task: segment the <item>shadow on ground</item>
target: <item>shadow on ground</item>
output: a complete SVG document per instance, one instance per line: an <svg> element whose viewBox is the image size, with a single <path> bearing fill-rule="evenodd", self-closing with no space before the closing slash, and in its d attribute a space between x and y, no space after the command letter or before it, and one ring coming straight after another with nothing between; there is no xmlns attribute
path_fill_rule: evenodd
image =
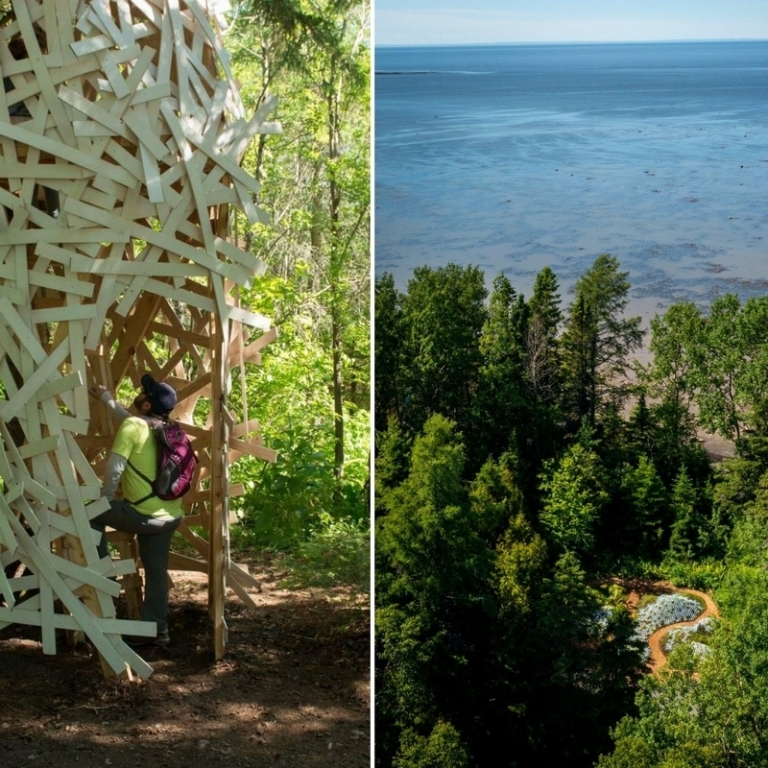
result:
<svg viewBox="0 0 768 768"><path fill-rule="evenodd" d="M209 765L260 766L283 764L299 768L363 768L370 765L369 611L367 602L336 590L289 592L277 588L277 574L256 571L263 584L258 610L249 612L234 596L227 599L228 644L225 659L214 661L210 623L207 615L205 582L195 574L175 574L169 617L173 645L168 649L153 648L142 652L155 671L149 681L134 683L105 680L91 646L83 644L67 649L62 635L58 656L43 656L38 629L14 626L0 630L0 764L20 768L31 766L134 768L145 763L161 768L196 768Z"/></svg>

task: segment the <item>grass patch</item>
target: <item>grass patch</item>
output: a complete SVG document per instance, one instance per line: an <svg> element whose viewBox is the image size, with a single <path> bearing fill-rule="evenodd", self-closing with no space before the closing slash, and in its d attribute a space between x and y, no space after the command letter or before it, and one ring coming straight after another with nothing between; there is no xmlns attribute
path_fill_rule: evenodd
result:
<svg viewBox="0 0 768 768"><path fill-rule="evenodd" d="M636 612L647 606L653 603L658 599L658 595L651 593L646 593L640 597L636 606Z"/></svg>
<svg viewBox="0 0 768 768"><path fill-rule="evenodd" d="M285 554L285 563L291 573L284 581L285 586L292 588L346 586L361 594L367 594L370 590L370 536L367 521L335 520L326 515L318 525L311 530L307 539L298 543Z"/></svg>
<svg viewBox="0 0 768 768"><path fill-rule="evenodd" d="M689 599L693 600L698 603L701 608L702 613L706 610L706 602L698 595L687 591L683 591L679 593Z"/></svg>

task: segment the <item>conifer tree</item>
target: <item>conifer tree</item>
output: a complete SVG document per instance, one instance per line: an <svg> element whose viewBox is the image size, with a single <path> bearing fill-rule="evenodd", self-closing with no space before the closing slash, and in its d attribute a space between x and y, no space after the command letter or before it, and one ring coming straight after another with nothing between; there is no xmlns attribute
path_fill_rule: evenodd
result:
<svg viewBox="0 0 768 768"><path fill-rule="evenodd" d="M395 286L393 275L385 273L376 281L375 290L375 426L377 431L386 430L387 420L390 415L400 419L402 415L405 384L404 379L407 361L403 359L403 346L406 330L402 308L402 296Z"/></svg>
<svg viewBox="0 0 768 768"><path fill-rule="evenodd" d="M489 457L497 458L508 448L520 453L525 444L526 426L530 424L529 405L524 381L526 360L526 341L529 311L522 295L518 295L505 275L498 275L494 281L486 318L479 341L482 363L479 373L478 388L474 411L477 424L478 444L476 451L476 467ZM511 438L516 444L510 445Z"/></svg>
<svg viewBox="0 0 768 768"><path fill-rule="evenodd" d="M576 282L574 303L570 307L562 346L567 402L571 416L578 423L584 416L594 426L598 413L610 402L615 406L621 402L626 393L626 386L622 380L629 363L629 354L640 346L643 333L640 327L641 317L626 318L622 315L628 304L629 283L627 279L628 273L619 271L619 262L607 253L596 258L593 266Z"/></svg>
<svg viewBox="0 0 768 768"><path fill-rule="evenodd" d="M652 462L649 457L641 454L636 467L626 466L621 481L627 516L619 536L616 540L627 543L631 549L642 557L651 558L657 557L665 547L670 533L670 505L667 491Z"/></svg>
<svg viewBox="0 0 768 768"><path fill-rule="evenodd" d="M462 478L465 453L452 423L440 415L432 415L425 424L424 434L414 441L408 478L398 487L384 494L383 501L388 513L379 519L377 541L377 582L378 586L377 631L377 670L378 686L377 718L390 750L387 760L404 760L398 750L429 752L427 739L442 720L462 732L471 718L470 712L482 706L482 673L488 638L487 627L495 609L486 599L494 557L478 531Z"/></svg>
<svg viewBox="0 0 768 768"><path fill-rule="evenodd" d="M705 521L699 509L700 501L698 492L684 466L680 472L674 486L671 504L674 518L669 545L669 550L675 557L692 560L700 551L700 541L704 533Z"/></svg>
<svg viewBox="0 0 768 768"><path fill-rule="evenodd" d="M557 453L557 444L562 432L562 380L560 343L558 335L562 318L558 281L550 267L545 267L536 277L533 289L533 294L528 306L530 316L527 327L525 364L525 380L530 412L527 443L525 450L530 479L537 477L541 471L543 462ZM535 498L535 492L527 491L527 495Z"/></svg>
<svg viewBox="0 0 768 768"><path fill-rule="evenodd" d="M468 444L476 428L472 419L472 403L477 391L479 370L482 362L479 340L487 312L484 302L487 296L482 271L473 266L461 267L451 264L435 269L428 267L416 268L402 303L405 328L404 359L407 363L407 390L404 396L402 424L414 433L419 432L430 414L439 413L454 421Z"/></svg>
<svg viewBox="0 0 768 768"><path fill-rule="evenodd" d="M592 450L577 442L569 448L558 462L550 462L541 485L544 496L540 520L557 551L574 553L579 559L592 554L595 542L595 534L601 513L609 498L599 456Z"/></svg>

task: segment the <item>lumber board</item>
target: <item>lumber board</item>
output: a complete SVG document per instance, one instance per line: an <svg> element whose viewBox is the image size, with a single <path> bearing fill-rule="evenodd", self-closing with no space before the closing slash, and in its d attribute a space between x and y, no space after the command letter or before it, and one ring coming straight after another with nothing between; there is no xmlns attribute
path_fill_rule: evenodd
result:
<svg viewBox="0 0 768 768"><path fill-rule="evenodd" d="M156 637L156 626L151 622L123 619L94 617L93 623L103 634L125 634L146 637ZM31 610L15 609L0 607L0 621L10 623L18 623L33 626L44 626L40 612ZM80 629L76 618L69 614L52 614L52 629L76 630Z"/></svg>
<svg viewBox="0 0 768 768"><path fill-rule="evenodd" d="M169 570L192 571L205 573L207 574L209 570L207 560L197 559L174 552L169 553Z"/></svg>
<svg viewBox="0 0 768 768"><path fill-rule="evenodd" d="M0 418L7 422L17 415L37 393L40 388L57 372L58 368L69 354L69 346L63 342L43 361L33 375L25 383L17 393L10 398L0 410Z"/></svg>
<svg viewBox="0 0 768 768"><path fill-rule="evenodd" d="M254 610L258 609L258 605L242 584L241 584L234 578L229 578L227 581L227 586L232 589L239 598L246 606L249 609Z"/></svg>
<svg viewBox="0 0 768 768"><path fill-rule="evenodd" d="M10 521L19 544L39 574L47 580L65 606L78 621L80 627L89 637L110 668L117 674L123 674L125 663L106 638L101 630L96 626L93 616L66 586L61 578L55 571L47 560L46 553L35 546L30 537L20 523L12 517Z"/></svg>
<svg viewBox="0 0 768 768"><path fill-rule="evenodd" d="M229 568L229 575L241 583L259 591L261 591L261 583L247 571L245 566L230 561Z"/></svg>

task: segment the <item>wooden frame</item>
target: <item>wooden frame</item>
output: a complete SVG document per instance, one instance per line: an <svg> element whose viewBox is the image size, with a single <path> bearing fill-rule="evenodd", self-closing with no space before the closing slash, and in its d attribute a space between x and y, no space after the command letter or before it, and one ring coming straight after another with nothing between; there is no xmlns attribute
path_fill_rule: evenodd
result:
<svg viewBox="0 0 768 768"><path fill-rule="evenodd" d="M227 634L223 608L226 585L253 605L247 590L259 586L244 567L230 562L229 550L229 458L246 453L273 462L276 454L261 444L255 419L238 424L227 408L231 369L259 359L259 351L277 335L267 319L240 308L236 292L264 270L258 259L227 242L228 205L239 205L253 222L266 218L250 199L259 186L238 164L252 135L279 131L279 125L264 120L272 104L246 118L221 40L221 21L195 0L13 0L13 11L0 27L0 65L4 87L0 92L0 377L7 399L0 406L0 626L16 623L40 626L44 653L57 653L56 629L84 632L96 647L108 674L149 676L152 668L121 640L121 634L152 635L152 624L116 619L113 599L120 587L109 577L135 573L134 559L100 561L89 521L106 508L100 492L100 469L114 431L102 406L88 398L87 387L98 382L113 390L129 379L136 388L145 370L176 387L180 399L174 417L187 425L200 459L195 490L186 497L187 517L180 529L198 557L173 556L172 565L207 572L216 656L223 654ZM208 529L208 542L193 532L192 524ZM26 567L24 576L12 572L16 562ZM201 409L208 412L206 424L198 423Z"/></svg>

